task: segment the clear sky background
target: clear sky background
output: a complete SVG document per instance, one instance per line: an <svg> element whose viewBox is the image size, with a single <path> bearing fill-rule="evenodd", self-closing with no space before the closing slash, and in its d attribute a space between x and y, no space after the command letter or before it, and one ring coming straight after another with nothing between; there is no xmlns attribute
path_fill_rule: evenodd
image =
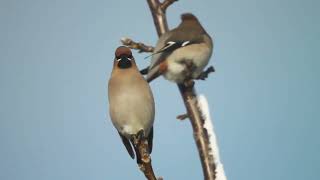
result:
<svg viewBox="0 0 320 180"><path fill-rule="evenodd" d="M145 179L127 153L108 115L107 82L111 71L115 48L120 45L119 38L126 36L150 44L155 44L157 37L149 9L145 1L119 0L115 1L99 0L88 1L76 0L0 0L0 180L88 180ZM209 103L220 147L221 158L229 180L318 180L320 164L319 81L320 0L223 0L203 0L195 1L181 0L168 9L168 18L171 29L180 22L179 15L184 12L191 12L198 16L203 25L214 38L215 42L214 54L210 64L215 66L216 72L205 82L196 82L197 92L207 96ZM180 122L175 119L176 115L186 112L176 85L161 78L151 84L155 98L157 110L155 124L154 150L152 155L155 172L168 180L179 179L202 180L202 172L189 121ZM146 67L148 60L142 59L147 55L134 53L140 68Z"/></svg>

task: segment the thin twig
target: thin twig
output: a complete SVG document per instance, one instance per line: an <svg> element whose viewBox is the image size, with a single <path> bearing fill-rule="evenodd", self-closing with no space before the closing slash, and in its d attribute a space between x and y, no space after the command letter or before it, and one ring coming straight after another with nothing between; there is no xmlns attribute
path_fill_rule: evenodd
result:
<svg viewBox="0 0 320 180"><path fill-rule="evenodd" d="M140 169L144 174L147 179L150 180L157 180L157 179L154 173L151 162L151 158L148 152L148 143L147 139L144 139L137 143L137 145L138 149L141 156L141 164L138 164Z"/></svg>
<svg viewBox="0 0 320 180"><path fill-rule="evenodd" d="M152 52L154 51L154 47L152 46L150 46L140 42L136 42L129 38L122 38L121 40L122 44L129 47L129 48L139 50L138 52L140 53L145 52Z"/></svg>
<svg viewBox="0 0 320 180"><path fill-rule="evenodd" d="M162 5L160 5L162 10L165 12L169 6L175 2L175 1L179 1L177 0L165 0L165 1L160 4Z"/></svg>
<svg viewBox="0 0 320 180"><path fill-rule="evenodd" d="M204 127L204 120L201 114L199 107L197 106L198 102L197 101L195 89L192 83L185 84L178 84L179 89L188 113L189 118L193 128L194 136L198 150L201 162L205 180L215 180L215 173L216 165L215 167L213 156L210 154L208 133ZM163 34L168 31L168 25L165 12L161 7L161 3L157 0L147 0L149 7L151 11L154 23L159 37ZM168 5L169 7L173 2Z"/></svg>
<svg viewBox="0 0 320 180"><path fill-rule="evenodd" d="M184 120L189 117L187 113L186 114L182 114L177 116L176 118L180 120Z"/></svg>

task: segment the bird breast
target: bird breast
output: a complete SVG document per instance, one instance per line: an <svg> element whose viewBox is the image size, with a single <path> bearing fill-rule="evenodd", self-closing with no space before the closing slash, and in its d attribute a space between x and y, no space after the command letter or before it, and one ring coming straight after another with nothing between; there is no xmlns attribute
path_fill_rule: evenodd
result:
<svg viewBox="0 0 320 180"><path fill-rule="evenodd" d="M146 135L148 135L151 127L152 127L154 119L154 102L152 93L148 84L141 75L137 76L122 76L112 77L109 82L109 107L111 119L114 125L120 133L128 137L133 134L137 133L141 130L145 131Z"/></svg>

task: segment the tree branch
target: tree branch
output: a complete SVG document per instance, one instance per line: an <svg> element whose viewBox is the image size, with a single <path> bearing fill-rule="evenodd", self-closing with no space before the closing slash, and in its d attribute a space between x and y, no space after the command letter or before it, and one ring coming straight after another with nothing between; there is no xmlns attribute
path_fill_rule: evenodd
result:
<svg viewBox="0 0 320 180"><path fill-rule="evenodd" d="M201 162L205 180L215 180L215 171L216 167L214 163L214 157L210 154L209 141L208 133L204 127L204 120L202 116L201 117L201 112L198 106L197 97L193 84L187 83L189 84L177 84L184 102L185 106L187 110L190 121L193 128L194 136L198 150ZM168 26L165 11L163 7L165 7L165 9L175 1L165 3L167 0L162 4L157 0L147 0L154 22L158 35L159 37L163 34L168 31Z"/></svg>
<svg viewBox="0 0 320 180"><path fill-rule="evenodd" d="M154 51L154 47L153 46L145 45L145 44L140 42L136 42L129 38L122 38L121 40L122 44L129 47L129 48L139 50L138 52L140 53L145 52L152 52Z"/></svg>
<svg viewBox="0 0 320 180"><path fill-rule="evenodd" d="M202 166L205 179L206 180L215 180L215 166L213 157L210 153L209 142L208 132L204 129L204 120L199 109L197 105L198 104L197 100L197 96L195 90L192 86L186 86L182 84L178 84L178 86L186 107L193 130L194 134L194 139L195 139L201 161Z"/></svg>
<svg viewBox="0 0 320 180"><path fill-rule="evenodd" d="M179 1L177 0L165 0L165 1L160 4L162 5L160 5L163 12L166 12L166 9L172 4L176 1Z"/></svg>
<svg viewBox="0 0 320 180"><path fill-rule="evenodd" d="M136 146L137 146L140 156L141 154L141 159L142 163L140 164L138 164L140 169L144 174L147 179L150 180L157 180L157 179L154 173L151 162L151 158L147 150L148 148L148 143L147 139L144 138L144 139L138 142L137 142ZM158 179L163 179L161 178L160 178Z"/></svg>
<svg viewBox="0 0 320 180"><path fill-rule="evenodd" d="M165 13L161 7L161 2L160 4L159 0L147 0L147 2L148 4L153 17L153 19L158 35L159 36L163 34L169 30L168 27L168 26Z"/></svg>
<svg viewBox="0 0 320 180"><path fill-rule="evenodd" d="M188 114L186 113L187 114L182 114L177 116L176 118L180 120L186 120L184 119L188 118Z"/></svg>

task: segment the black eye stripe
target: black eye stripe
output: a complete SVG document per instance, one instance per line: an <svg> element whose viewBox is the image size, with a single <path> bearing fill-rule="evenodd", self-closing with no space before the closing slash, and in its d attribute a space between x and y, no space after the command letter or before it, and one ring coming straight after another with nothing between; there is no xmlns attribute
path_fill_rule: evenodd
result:
<svg viewBox="0 0 320 180"><path fill-rule="evenodd" d="M132 61L133 59L132 55L131 57L129 56L130 57L124 56L120 56L122 57L116 57L116 59L118 62L121 61Z"/></svg>

